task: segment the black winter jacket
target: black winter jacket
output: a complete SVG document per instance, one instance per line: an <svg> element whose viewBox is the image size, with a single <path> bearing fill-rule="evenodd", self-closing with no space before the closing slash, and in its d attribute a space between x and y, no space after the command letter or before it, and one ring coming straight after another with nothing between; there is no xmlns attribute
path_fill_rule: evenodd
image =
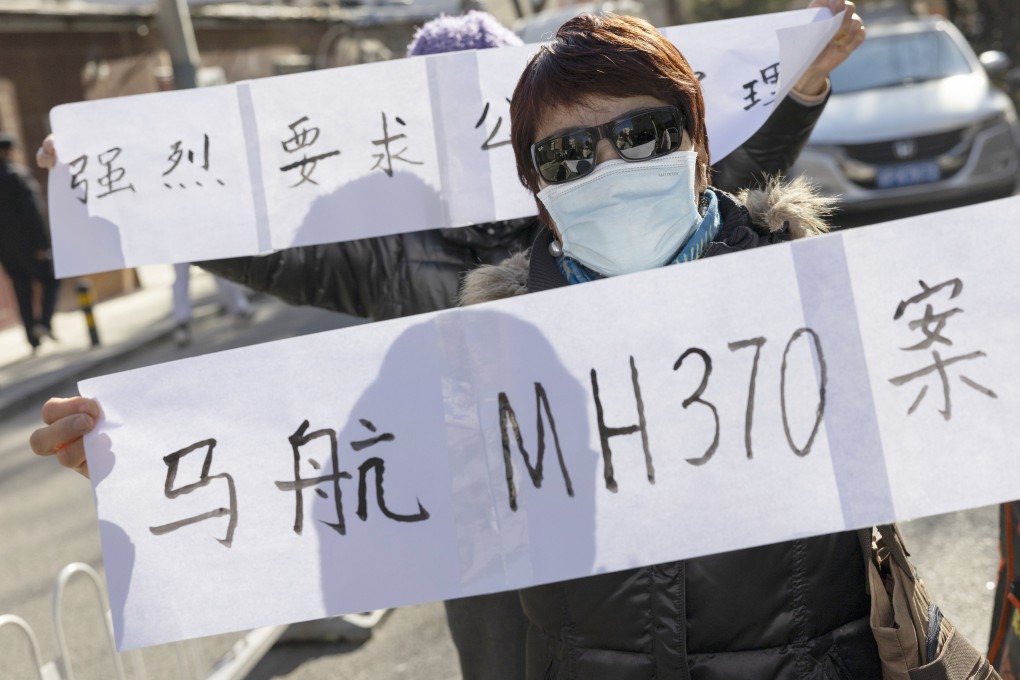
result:
<svg viewBox="0 0 1020 680"><path fill-rule="evenodd" d="M454 307L464 273L481 264L496 264L512 254L529 248L539 230L535 218L462 228L430 230L361 240L287 249L264 256L235 258L197 263L203 268L255 290L268 292L292 304L316 306L376 320L383 320ZM762 182L765 177L785 172L797 158L825 106L805 106L787 96L757 133L713 168L716 187L733 191Z"/></svg>
<svg viewBox="0 0 1020 680"><path fill-rule="evenodd" d="M527 643L527 680L796 680L879 680L882 672L868 621L870 601L866 592L863 554L855 532L846 532L529 588L519 594L530 624ZM817 209L825 207L806 184L797 182L790 186L771 185L767 190L746 193L738 200L719 193L723 230L706 250L704 257L747 249L823 231ZM540 234L529 256L521 254L496 267L483 267L468 276L463 294L465 305L568 285L548 251L549 231Z"/></svg>
<svg viewBox="0 0 1020 680"><path fill-rule="evenodd" d="M27 169L0 158L0 263L10 271L23 272L34 275L39 266L38 251L49 251L50 241L44 218L43 206L38 185Z"/></svg>

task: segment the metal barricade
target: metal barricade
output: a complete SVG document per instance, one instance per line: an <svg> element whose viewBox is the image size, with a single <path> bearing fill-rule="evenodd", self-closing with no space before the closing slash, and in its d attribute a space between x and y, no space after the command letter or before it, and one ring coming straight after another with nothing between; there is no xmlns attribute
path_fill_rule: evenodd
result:
<svg viewBox="0 0 1020 680"><path fill-rule="evenodd" d="M6 626L12 627L21 631L29 641L38 673L38 680L62 680L61 676L55 662L51 661L43 664L37 638L28 623L16 615L1 615L0 620L0 632Z"/></svg>
<svg viewBox="0 0 1020 680"><path fill-rule="evenodd" d="M92 567L84 563L76 562L67 565L61 571L58 577L53 599L52 614L55 627L61 663L67 680L75 680L64 630L61 607L66 586L72 577L77 574L83 574L89 578L94 585L101 611L105 612L104 620L107 641L114 664L115 676L116 680L126 680L121 657L116 648L111 616L107 600L106 592L100 577Z"/></svg>
<svg viewBox="0 0 1020 680"><path fill-rule="evenodd" d="M63 605L65 591L72 578L79 574L86 576L93 586L103 615L106 644L113 660L113 675L103 676L118 680L127 680L122 655L117 650L105 585L96 571L88 564L77 562L66 565L58 575L53 594L52 613L59 655L56 659L43 664L37 637L29 624L18 615L0 615L0 631L7 627L19 630L29 641L34 664L38 671L38 680L75 680L64 624ZM281 637L288 626L280 625L252 630L233 644L208 671L205 680L242 680ZM183 645L179 643L175 651L181 678L198 678L201 671L196 671L194 658L189 658ZM145 680L147 673L141 652L135 652L131 660L133 680ZM4 672L0 666L0 677Z"/></svg>
<svg viewBox="0 0 1020 680"><path fill-rule="evenodd" d="M249 673L282 635L287 626L279 625L252 630L247 635L236 642L231 649L213 668L206 680L242 680Z"/></svg>

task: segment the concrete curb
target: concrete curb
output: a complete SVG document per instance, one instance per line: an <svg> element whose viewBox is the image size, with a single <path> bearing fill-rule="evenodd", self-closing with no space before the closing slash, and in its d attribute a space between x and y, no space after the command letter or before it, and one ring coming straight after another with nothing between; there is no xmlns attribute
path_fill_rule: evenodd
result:
<svg viewBox="0 0 1020 680"><path fill-rule="evenodd" d="M30 402L56 396L53 391L66 382L76 380L124 358L131 356L162 342L168 342L175 326L171 318L167 317L133 334L130 339L108 346L104 345L90 350L85 354L62 366L6 387L0 391L0 421L25 408ZM218 316L214 295L193 302L192 330L205 325Z"/></svg>

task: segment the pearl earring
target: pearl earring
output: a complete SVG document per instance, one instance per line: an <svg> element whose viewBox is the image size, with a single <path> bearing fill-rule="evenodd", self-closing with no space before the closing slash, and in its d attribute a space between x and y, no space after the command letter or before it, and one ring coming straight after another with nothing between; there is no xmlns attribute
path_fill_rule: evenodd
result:
<svg viewBox="0 0 1020 680"><path fill-rule="evenodd" d="M553 240L549 242L548 250L549 254L554 257L559 258L563 253L561 243L557 240Z"/></svg>

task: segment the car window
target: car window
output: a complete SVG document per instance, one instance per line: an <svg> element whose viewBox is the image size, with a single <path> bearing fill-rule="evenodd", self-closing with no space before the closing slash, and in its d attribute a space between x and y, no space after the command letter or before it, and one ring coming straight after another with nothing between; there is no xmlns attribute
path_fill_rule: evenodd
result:
<svg viewBox="0 0 1020 680"><path fill-rule="evenodd" d="M955 42L944 32L936 30L922 32L870 37L839 67L830 75L834 93L849 92L921 82L971 72L970 64Z"/></svg>

